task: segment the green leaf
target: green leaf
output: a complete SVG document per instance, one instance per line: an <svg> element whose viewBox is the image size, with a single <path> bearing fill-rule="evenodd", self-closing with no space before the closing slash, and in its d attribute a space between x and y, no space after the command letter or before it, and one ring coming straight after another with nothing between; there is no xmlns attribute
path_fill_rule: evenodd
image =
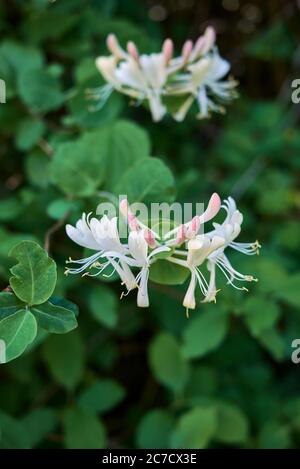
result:
<svg viewBox="0 0 300 469"><path fill-rule="evenodd" d="M215 407L202 407L196 407L184 414L179 418L171 438L171 448L200 449L207 447L207 446L217 430L217 411Z"/></svg>
<svg viewBox="0 0 300 469"><path fill-rule="evenodd" d="M1 292L0 295L0 321L5 318L10 316L14 314L21 309L24 309L25 304L21 302L13 293L5 292Z"/></svg>
<svg viewBox="0 0 300 469"><path fill-rule="evenodd" d="M22 423L12 417L1 411L0 412L0 449L29 449L28 433L26 429Z"/></svg>
<svg viewBox="0 0 300 469"><path fill-rule="evenodd" d="M285 355L285 349L286 345L284 340L280 333L274 328L270 328L272 329L265 330L261 332L257 339L262 346L270 353L274 360L278 361L282 361Z"/></svg>
<svg viewBox="0 0 300 469"><path fill-rule="evenodd" d="M264 424L261 429L259 437L259 447L262 449L285 449L291 447L291 428L287 425L283 423L275 421L269 421Z"/></svg>
<svg viewBox="0 0 300 469"><path fill-rule="evenodd" d="M17 130L16 139L15 138L17 148L23 151L26 151L32 148L39 140L42 136L45 130L45 125L42 120L27 119L23 119L21 123Z"/></svg>
<svg viewBox="0 0 300 469"><path fill-rule="evenodd" d="M210 308L203 312L199 311L199 316L189 322L183 334L184 341L183 348L183 353L186 358L199 358L214 350L221 344L225 337L228 326L228 321L226 315L221 311L215 310L215 305L213 310Z"/></svg>
<svg viewBox="0 0 300 469"><path fill-rule="evenodd" d="M49 408L40 408L31 411L20 421L26 430L27 436L29 442L30 448L37 446L49 433L53 431L57 423L55 411Z"/></svg>
<svg viewBox="0 0 300 469"><path fill-rule="evenodd" d="M175 392L182 391L186 383L188 376L188 365L181 353L180 347L172 335L166 333L162 333L156 337L149 347L149 359L151 368L154 375L158 381Z"/></svg>
<svg viewBox="0 0 300 469"><path fill-rule="evenodd" d="M34 186L45 188L49 185L50 177L50 161L48 156L40 152L36 152L27 156L25 163L25 168L27 177L30 182Z"/></svg>
<svg viewBox="0 0 300 469"><path fill-rule="evenodd" d="M298 274L291 275L284 281L282 283L280 287L276 292L276 296L282 300L285 301L295 308L300 308L300 273L296 273Z"/></svg>
<svg viewBox="0 0 300 469"><path fill-rule="evenodd" d="M110 328L114 328L117 324L118 320L117 308L118 310L118 301L114 292L109 288L103 285L99 285L92 290L88 300L89 305L92 315L96 321Z"/></svg>
<svg viewBox="0 0 300 469"><path fill-rule="evenodd" d="M102 130L101 131L88 133L73 142L66 142L59 145L53 156L50 167L52 181L65 193L82 197L93 195L99 185L104 181L106 169L106 157L107 135L106 131Z"/></svg>
<svg viewBox="0 0 300 469"><path fill-rule="evenodd" d="M161 260L157 260L151 265L150 270L149 278L154 282L161 284L170 285L179 285L184 283L190 274L189 270L182 266L177 265L167 261Z"/></svg>
<svg viewBox="0 0 300 469"><path fill-rule="evenodd" d="M81 409L73 408L67 410L64 415L65 447L68 449L100 449L105 447L106 435L105 429L101 421L93 415Z"/></svg>
<svg viewBox="0 0 300 469"><path fill-rule="evenodd" d="M0 321L0 347L2 344L3 350L0 350L2 356L0 356L0 363L6 363L16 358L22 354L30 343L33 341L37 333L37 324L33 315L27 310L23 309L8 317Z"/></svg>
<svg viewBox="0 0 300 469"><path fill-rule="evenodd" d="M79 314L79 310L78 306L65 298L57 296L52 296L49 300L50 303L56 306L58 306L64 308L73 312L76 318Z"/></svg>
<svg viewBox="0 0 300 469"><path fill-rule="evenodd" d="M25 71L41 68L43 65L43 57L40 51L33 47L9 40L5 40L1 45L0 50L0 62L6 62L8 75L2 74L3 78L7 79L11 78L14 79L20 74Z"/></svg>
<svg viewBox="0 0 300 469"><path fill-rule="evenodd" d="M126 170L134 165L134 163L149 156L150 152L150 140L145 130L132 122L123 120L120 120L110 126L109 131L107 147L107 154L109 165L109 170L107 174L107 178L105 184L109 190L113 190L123 175Z"/></svg>
<svg viewBox="0 0 300 469"><path fill-rule="evenodd" d="M84 351L82 342L80 336L76 330L64 336L54 335L48 338L43 348L43 357L52 375L57 382L66 388L72 390L79 384L84 372Z"/></svg>
<svg viewBox="0 0 300 469"><path fill-rule="evenodd" d="M251 333L256 337L262 333L265 330L269 329L274 326L280 315L280 310L276 303L266 299L257 297L250 297L245 301L243 309L246 315L246 323Z"/></svg>
<svg viewBox="0 0 300 469"><path fill-rule="evenodd" d="M14 276L10 278L10 284L16 295L23 301L30 305L34 305L44 303L51 295L55 287L57 276L55 262L49 257L45 250L41 248L38 244L32 241L23 241L11 249L9 255L20 262L11 268L11 272Z"/></svg>
<svg viewBox="0 0 300 469"><path fill-rule="evenodd" d="M10 198L2 199L0 202L0 221L6 221L15 219L19 214L22 208L20 202L17 198L13 197L8 197Z"/></svg>
<svg viewBox="0 0 300 469"><path fill-rule="evenodd" d="M73 311L60 306L55 306L50 302L46 302L46 303L36 306L31 307L30 310L34 315L36 319L39 326L47 331L51 333L62 334L69 332L77 327L77 321Z"/></svg>
<svg viewBox="0 0 300 469"><path fill-rule="evenodd" d="M223 443L233 444L236 443L242 443L247 440L249 428L247 419L243 412L237 407L231 404L224 403L220 403L217 407L217 427L216 432L214 436L215 439Z"/></svg>
<svg viewBox="0 0 300 469"><path fill-rule="evenodd" d="M56 199L49 204L47 208L47 214L52 218L56 220L59 220L66 216L66 215L74 210L77 206L77 204L73 201L61 198L60 199Z"/></svg>
<svg viewBox="0 0 300 469"><path fill-rule="evenodd" d="M152 449L150 448L161 449L168 448L170 435L174 424L174 420L172 416L165 410L156 409L150 411L144 415L138 426L136 438L138 447L144 449Z"/></svg>
<svg viewBox="0 0 300 469"><path fill-rule="evenodd" d="M99 75L97 72L94 59L91 59L92 63L92 71L91 76L86 77L86 79L76 86L76 91L69 97L67 104L69 108L71 116L69 118L71 122L83 128L98 128L103 125L109 123L113 124L121 113L124 100L122 95L114 92L99 110L92 100L88 99L87 90L97 89L99 86ZM90 74L90 70L86 70L85 73Z"/></svg>
<svg viewBox="0 0 300 469"><path fill-rule="evenodd" d="M125 395L125 391L123 387L117 382L113 380L107 379L98 380L81 393L78 400L78 405L83 409L90 412L95 413L100 413L102 414L108 412L115 407L124 399Z"/></svg>
<svg viewBox="0 0 300 469"><path fill-rule="evenodd" d="M53 76L47 71L39 69L33 70L24 70L20 75L18 79L18 87L20 96L26 105L37 112L46 112L55 110L63 104L65 98L62 92L58 78Z"/></svg>
<svg viewBox="0 0 300 469"><path fill-rule="evenodd" d="M171 172L163 162L156 158L143 158L142 160L138 161L129 169L125 172L114 189L114 193L127 195L127 197L130 203L143 202L155 202L159 203L164 202L173 202L175 195L174 178Z"/></svg>

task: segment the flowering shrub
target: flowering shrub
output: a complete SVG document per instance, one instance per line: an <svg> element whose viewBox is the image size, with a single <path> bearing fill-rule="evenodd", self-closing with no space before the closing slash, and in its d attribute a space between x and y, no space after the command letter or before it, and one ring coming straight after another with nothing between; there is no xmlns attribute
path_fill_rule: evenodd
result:
<svg viewBox="0 0 300 469"><path fill-rule="evenodd" d="M299 156L300 138L297 105L291 102L290 82L297 76L298 2L278 2L275 13L273 2L244 1L232 2L82 0L11 2L0 2L0 80L3 95L0 104L1 146L0 199L0 448L299 448L300 436L299 371L294 346L300 339L299 298ZM183 210L179 217L174 216L176 206ZM155 214L152 207L169 209Z"/></svg>

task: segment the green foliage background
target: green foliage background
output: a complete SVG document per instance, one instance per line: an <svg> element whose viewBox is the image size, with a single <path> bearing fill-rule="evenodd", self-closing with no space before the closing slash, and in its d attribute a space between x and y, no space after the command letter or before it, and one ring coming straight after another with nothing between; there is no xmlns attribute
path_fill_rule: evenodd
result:
<svg viewBox="0 0 300 469"><path fill-rule="evenodd" d="M299 9L294 1L255 1L225 2L109 0L32 0L28 1L6 0L0 4L0 76L7 84L7 104L0 104L1 143L0 148L1 185L0 218L0 271L2 290L8 286L10 268L15 262L7 253L21 240L33 240L46 247L58 266L58 279L54 294L69 299L79 306L78 329L64 335L41 333L21 357L0 367L0 446L4 448L140 448L206 447L279 448L300 447L300 393L299 366L291 362L292 340L300 337L299 211L300 207L299 175L300 157L299 105L291 105L291 80L299 75ZM92 211L101 199L101 191L126 192L132 201L206 201L213 191L235 197L245 217L241 241L259 240L263 246L260 257L232 256L238 268L260 278L247 295L224 286L216 304L202 305L187 320L181 303L186 287L150 285L150 310L137 309L134 293L119 302L120 284L63 276L64 262L67 257L81 257L82 250L67 239L63 227L67 221L74 223L83 210ZM85 92L103 83L94 65L95 56L106 52L105 37L110 32L116 33L123 45L129 40L135 40L142 51L157 50L165 36L173 37L178 50L186 37L196 38L209 21L217 26L220 53L231 61L233 73L240 81L240 98L228 108L228 114L198 123L191 112L183 124L177 124L168 118L154 125L145 109L128 105L128 100L114 94L100 111L90 112Z"/></svg>

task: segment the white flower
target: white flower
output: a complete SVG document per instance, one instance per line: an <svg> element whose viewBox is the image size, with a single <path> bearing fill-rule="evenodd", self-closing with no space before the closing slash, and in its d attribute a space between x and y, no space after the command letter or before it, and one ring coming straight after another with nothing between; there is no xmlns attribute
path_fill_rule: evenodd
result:
<svg viewBox="0 0 300 469"><path fill-rule="evenodd" d="M229 63L220 57L215 46L216 35L213 28L208 27L203 35L198 38L194 45L190 39L186 41L179 56L173 57L174 44L169 38L164 41L161 52L148 54L140 54L136 46L132 41L128 42L126 51L122 48L113 34L108 35L107 45L112 55L107 57L101 56L96 59L96 66L110 86L94 96L106 100L113 89L132 97L138 104L145 100L149 103L150 110L154 121L160 121L167 111L166 106L163 102L164 97L181 95L185 99L177 112L173 113L173 117L179 121L183 120L194 100L198 102L200 112L197 117L201 118L208 117L211 111L223 112L223 107L212 100L213 96L224 103L235 96L233 90L237 82L222 80L229 71L230 67Z"/></svg>
<svg viewBox="0 0 300 469"><path fill-rule="evenodd" d="M243 217L240 211L236 208L236 204L233 198L229 197L224 203L223 207L226 211L226 218L222 224L218 224L214 223L214 230L206 234L209 237L220 236L224 237L225 241L224 245L209 256L208 264L208 268L211 272L211 276L215 277L215 266L218 266L225 276L229 284L231 284L235 289L248 290L244 287L240 287L233 282L236 281L247 281L245 282L258 281L253 276L241 274L231 264L224 251L228 246L244 254L250 255L257 254L259 251L260 246L258 242L250 243L239 243L234 241L240 233L243 220Z"/></svg>
<svg viewBox="0 0 300 469"><path fill-rule="evenodd" d="M235 97L234 89L237 83L233 80L222 80L228 73L230 69L230 64L225 60L221 58L217 50L215 48L210 54L194 63L188 65L186 73L178 76L177 81L168 88L168 93L175 95L188 95L186 99L174 116L175 120L182 121L185 117L195 98L199 108L199 113L196 117L200 119L209 117L211 112L224 112L224 107L214 102L212 98L216 97L219 101L224 102L228 101Z"/></svg>
<svg viewBox="0 0 300 469"><path fill-rule="evenodd" d="M183 304L187 310L196 308L195 291L198 284L201 291L205 298L208 294L212 295L212 288L210 288L204 276L199 268L204 262L210 254L219 249L225 243L225 239L219 236L215 236L211 239L203 235L199 235L188 242L188 246L187 259L185 260L172 257L169 258L170 261L189 269L191 273L190 283L184 299Z"/></svg>
<svg viewBox="0 0 300 469"><path fill-rule="evenodd" d="M130 41L127 46L128 52L127 54L119 45L116 38L112 35L110 35L107 42L114 46L109 48L114 54L110 57L100 57L96 59L96 66L108 82L119 91L132 97L138 101L147 100L149 104L152 115L154 121L158 121L164 116L166 109L161 100L165 83L170 72L167 65L168 59L172 52L170 50L172 47L169 42L165 42L162 52L148 55L144 54L140 55L134 43Z"/></svg>
<svg viewBox="0 0 300 469"><path fill-rule="evenodd" d="M140 272L136 277L136 282L138 286L137 305L140 307L149 307L148 286L149 270L150 266L154 259L156 255L162 252L165 252L170 250L168 247L164 246L157 247L148 254L149 245L147 243L144 230L139 231L134 231L130 232L128 240L128 245L130 253L132 257L136 263L136 266L141 268Z"/></svg>
<svg viewBox="0 0 300 469"><path fill-rule="evenodd" d="M154 231L139 221L130 208L126 199L122 200L120 204L120 212L127 220L130 231L126 242L122 244L119 233L117 217L110 219L105 215L100 220L84 213L75 226L67 225L66 230L69 237L80 246L96 252L85 259L71 260L67 262L79 266L66 269L66 273L96 276L105 271L109 266L113 267L113 272L117 272L128 293L132 290L137 288L137 306L142 307L149 307L148 282L151 265L160 258L160 254L164 252L164 262L169 262L187 269L190 273L189 285L183 301L187 311L196 307L195 293L198 286L204 297L203 302L209 302L214 301L217 293L216 278L216 266L222 271L230 285L238 289L246 290L234 282L257 280L251 276L242 274L235 270L229 261L225 253L225 248L232 248L242 253L251 255L257 253L260 246L258 242L252 243L240 243L235 241L241 230L243 217L232 198L225 200L222 206L227 213L223 223L213 223L214 229L204 234L198 234L201 226L213 218L218 212L221 206L220 197L215 193L211 197L207 207L203 214L195 217L190 221L170 231L162 238ZM210 275L208 282L201 269L206 265ZM133 273L138 268L138 274ZM89 273L92 268L94 273Z"/></svg>
<svg viewBox="0 0 300 469"><path fill-rule="evenodd" d="M76 243L81 246L96 251L96 253L86 258L75 260L69 259L68 263L81 265L77 268L67 268L65 274L77 274L85 271L84 275L96 276L102 273L110 264L116 270L128 289L132 289L135 284L134 276L128 267L128 264L119 259L120 255L124 256L128 252L128 248L121 243L118 232L116 216L111 220L105 215L99 220L95 218L91 218L83 213L82 218L76 223L76 227L69 225L66 226L67 235ZM107 257L107 261L103 264L99 263L99 258ZM90 274L87 269L95 268L96 274ZM105 252L114 252L111 256L105 256Z"/></svg>

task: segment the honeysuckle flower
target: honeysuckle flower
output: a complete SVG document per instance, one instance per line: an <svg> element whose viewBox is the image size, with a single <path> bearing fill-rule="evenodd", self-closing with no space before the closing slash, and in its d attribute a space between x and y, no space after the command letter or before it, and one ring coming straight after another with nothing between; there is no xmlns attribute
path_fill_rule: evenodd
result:
<svg viewBox="0 0 300 469"><path fill-rule="evenodd" d="M130 230L124 243L120 239L118 217L109 218L105 215L99 219L85 214L77 222L75 226L67 225L66 230L68 235L74 242L83 247L96 251L90 256L83 259L66 261L76 266L67 269L66 273L96 276L103 272L110 266L113 270L111 274L116 271L127 290L126 295L132 290L137 289L137 306L142 307L149 307L148 282L151 265L163 256L164 262L169 262L187 269L190 274L189 284L183 302L188 314L188 310L196 307L195 293L198 286L204 297L203 302L215 301L218 290L216 284L216 271L218 267L226 277L228 283L235 288L246 290L235 283L242 281L255 281L254 276L242 274L235 270L228 259L226 249L232 248L242 253L251 255L257 253L260 246L258 242L252 243L240 243L235 240L240 232L243 219L241 212L237 208L234 200L230 197L221 204L220 197L215 192L211 197L204 214L195 216L191 221L171 230L164 236L160 235L140 221L133 212L126 199L122 200L119 207L120 212L127 222ZM199 234L200 228L217 215L221 207L225 209L227 215L222 223L213 223L213 230ZM209 273L209 281L204 274L205 265Z"/></svg>
<svg viewBox="0 0 300 469"><path fill-rule="evenodd" d="M244 275L239 272L233 267L224 251L228 247L236 250L244 254L251 255L258 254L259 252L260 245L257 241L253 243L239 243L234 241L240 233L243 220L243 216L236 206L236 204L233 198L229 197L222 205L226 212L226 217L223 223L221 224L214 223L214 230L206 234L209 237L220 236L224 237L225 242L223 246L218 249L209 256L208 263L208 268L211 274L211 278L210 282L214 284L215 270L216 265L220 269L227 279L227 283L232 285L235 289L248 290L244 287L241 287L235 284L234 281L243 282L257 281L257 279L250 275ZM207 300L209 302L209 296Z"/></svg>
<svg viewBox="0 0 300 469"><path fill-rule="evenodd" d="M83 247L96 251L96 253L86 258L76 260L68 259L67 264L77 264L81 267L67 268L65 274L74 274L83 273L92 276L98 275L106 269L110 264L116 270L128 289L132 289L135 284L135 279L132 273L128 267L128 264L119 259L119 255L125 255L128 251L128 247L122 244L119 237L117 226L117 217L110 219L105 215L99 220L95 218L90 218L90 213L87 217L84 212L82 218L78 220L75 227L71 225L66 225L66 230L67 234L74 242ZM111 255L104 264L99 263L99 259L104 257L105 252L114 252L116 255ZM95 268L96 274L90 274L88 269Z"/></svg>
<svg viewBox="0 0 300 469"><path fill-rule="evenodd" d="M177 77L178 81L170 86L168 93L174 95L187 95L186 99L175 114L172 116L178 121L183 121L188 111L196 98L198 104L199 110L197 118L201 119L209 117L211 112L218 112L222 113L225 111L224 107L213 100L214 97L222 103L228 102L236 96L235 89L237 82L233 80L222 80L228 73L230 69L230 63L219 56L217 49L214 49L209 55L187 66L187 72Z"/></svg>
<svg viewBox="0 0 300 469"><path fill-rule="evenodd" d="M187 248L188 246L187 256L186 260L171 257L168 259L172 262L187 268L191 271L191 276L189 286L183 301L183 304L187 310L196 308L195 291L198 284L202 293L205 297L211 293L209 286L203 274L199 268L209 256L212 253L224 245L225 239L219 236L215 236L210 239L204 235L197 235L196 237L188 241Z"/></svg>
<svg viewBox="0 0 300 469"><path fill-rule="evenodd" d="M154 121L158 121L164 116L166 109L161 100L164 85L171 70L169 70L167 64L171 46L168 42L164 44L163 49L160 53L144 54L140 55L134 43L130 41L127 46L127 53L120 47L114 35L109 35L107 42L114 45L110 49L114 55L110 57L100 57L96 59L96 65L103 76L115 89L134 98L138 101L148 100L150 109Z"/></svg>
<svg viewBox="0 0 300 469"><path fill-rule="evenodd" d="M221 199L217 193L213 193L210 199L207 207L203 214L195 216L191 221L176 228L172 230L165 234L164 238L168 246L176 245L176 246L180 245L186 241L196 236L201 226L202 225L216 216L219 211L221 207Z"/></svg>
<svg viewBox="0 0 300 469"><path fill-rule="evenodd" d="M172 114L175 119L179 121L183 120L194 100L198 101L199 109L198 118L208 117L211 111L223 112L223 107L215 102L213 97L222 102L228 101L234 97L233 89L237 83L232 80L222 80L229 71L230 67L229 63L220 57L215 44L216 35L213 27L208 27L202 36L197 39L194 45L190 39L186 41L179 56L173 58L174 46L171 39L165 39L160 52L148 54L140 54L137 47L132 41L128 42L126 51L121 47L115 35L111 33L107 39L107 46L112 55L96 58L96 66L108 84L98 94L98 98L106 101L113 89L132 98L138 103L147 101L154 121L160 121L167 112L167 109L164 98L168 96L183 96L184 102L176 112Z"/></svg>
<svg viewBox="0 0 300 469"><path fill-rule="evenodd" d="M157 254L168 251L170 249L166 246L162 246L158 247L153 250L148 255L149 245L147 241L147 236L144 230L139 231L134 231L130 232L128 240L128 245L130 253L132 257L136 262L136 266L141 268L140 272L136 277L136 282L138 287L137 302L138 307L149 307L148 287L149 269L152 262Z"/></svg>

